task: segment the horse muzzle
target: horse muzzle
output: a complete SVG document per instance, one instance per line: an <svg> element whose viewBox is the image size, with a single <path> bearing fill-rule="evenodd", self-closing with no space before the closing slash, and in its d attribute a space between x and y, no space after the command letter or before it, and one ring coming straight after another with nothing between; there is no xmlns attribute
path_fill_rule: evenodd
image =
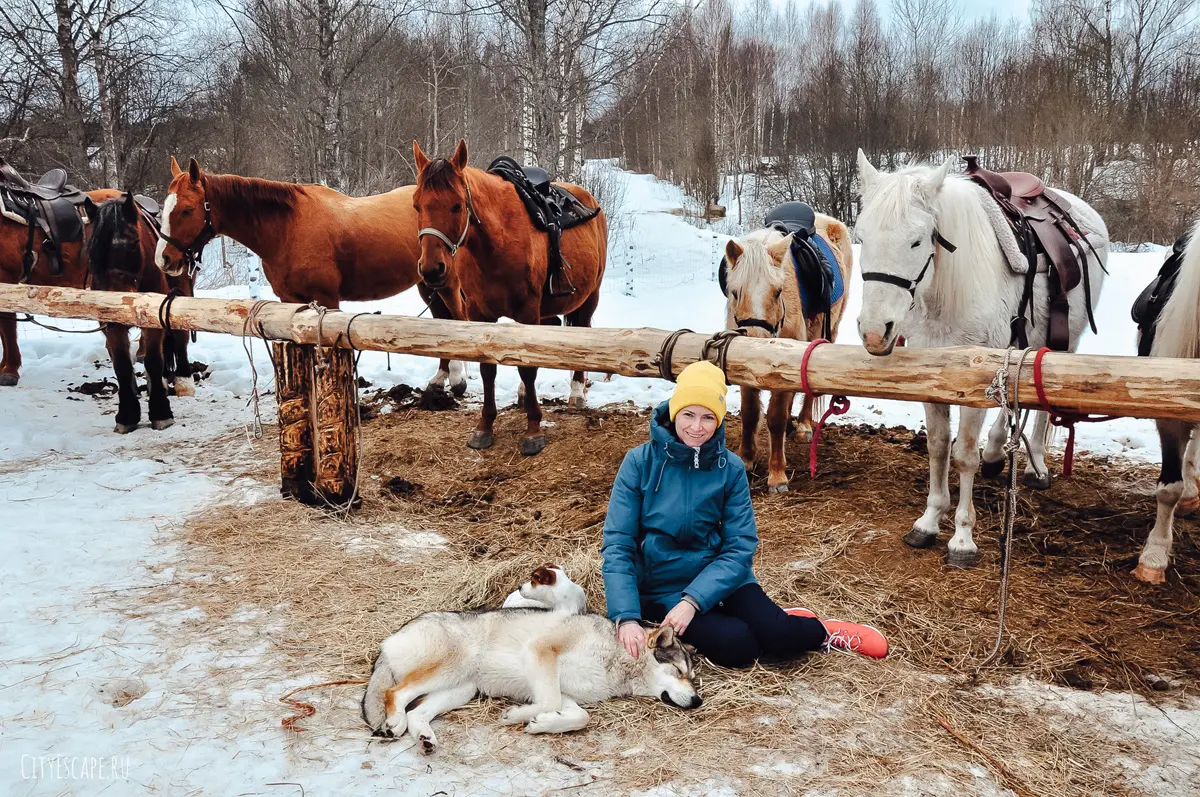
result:
<svg viewBox="0 0 1200 797"><path fill-rule="evenodd" d="M448 275L448 271L445 262L437 262L427 267L422 264L418 264L419 271L422 281L429 287L436 290L446 286Z"/></svg>

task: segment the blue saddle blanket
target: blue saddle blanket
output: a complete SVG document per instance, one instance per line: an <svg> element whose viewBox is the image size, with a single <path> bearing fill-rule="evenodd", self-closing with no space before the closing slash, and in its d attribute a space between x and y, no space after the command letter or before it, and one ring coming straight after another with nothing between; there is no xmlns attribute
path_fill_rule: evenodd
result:
<svg viewBox="0 0 1200 797"><path fill-rule="evenodd" d="M805 315L811 317L826 312L828 308L823 301L823 284L829 286L829 306L840 300L844 294L845 288L840 267L831 246L818 234L814 234L805 240L794 240L792 254ZM822 269L821 279L814 279L813 266ZM817 258L805 257L806 250L816 254Z"/></svg>

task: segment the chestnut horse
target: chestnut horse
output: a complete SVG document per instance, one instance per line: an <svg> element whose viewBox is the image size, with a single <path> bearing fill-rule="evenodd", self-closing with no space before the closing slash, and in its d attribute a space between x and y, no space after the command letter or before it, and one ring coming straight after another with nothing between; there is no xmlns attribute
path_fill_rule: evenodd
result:
<svg viewBox="0 0 1200 797"><path fill-rule="evenodd" d="M800 288L791 253L792 236L770 227L749 233L739 241L731 240L727 243L721 281L727 293L727 328L744 327L749 337L782 337L804 341L820 339L825 321L824 312L807 318L802 305ZM789 391L771 391L766 422L770 436L768 465L768 493L785 492L788 488L784 439L795 394ZM841 297L830 305L830 339L835 340L848 295L853 258L849 231L841 221L823 214L815 214L816 233L829 244L841 273L844 289ZM753 466L761 407L759 389L741 387L742 438L740 455L748 468ZM805 393L796 436L805 441L811 439L814 396Z"/></svg>
<svg viewBox="0 0 1200 797"><path fill-rule="evenodd" d="M89 204L87 208L91 229L88 243L87 260L92 289L104 291L168 293L168 277L155 266L154 253L157 242L157 232L138 208L131 193L126 193L96 206ZM139 396L130 347L129 327L108 322L104 327L107 348L117 377L119 404L114 432L125 434L137 429L141 416ZM144 364L149 395L149 418L152 429L165 430L174 422L163 378L164 362L164 329L144 328L141 333L146 345Z"/></svg>
<svg viewBox="0 0 1200 797"><path fill-rule="evenodd" d="M172 178L162 210L162 230L156 253L157 264L168 274L181 274L199 259L204 246L217 235L225 235L246 246L261 258L264 274L276 294L283 302L317 302L330 310L339 308L342 301L371 301L396 295L418 283L417 215L413 207L414 186L404 186L384 194L355 198L321 185L283 182L204 172L193 157L186 171L171 157ZM453 285L441 290L420 289L435 318L454 318ZM442 360L440 369L430 384L442 384L449 374L451 389L458 396L467 388L460 364Z"/></svg>
<svg viewBox="0 0 1200 797"><path fill-rule="evenodd" d="M549 261L547 234L535 229L513 184L491 173L468 166L467 143L461 139L452 158L430 160L414 140L414 157L419 172L414 202L418 218L421 278L428 287L445 291L445 286L457 284L461 305L458 320L493 322L504 316L523 324L558 324L560 314L570 326L589 326L598 301L607 255L607 220L602 210L588 222L561 232L561 252L575 290L567 295L550 296L547 287ZM542 415L536 395L536 367L519 367L527 422L521 451L528 456L543 450L546 441L540 426ZM479 368L484 387L484 405L479 425L468 441L470 448L485 449L493 445L493 426L497 414L494 387L497 365L482 363ZM570 405L582 408L585 400L585 374L573 373ZM589 208L599 207L593 195L579 186L559 183Z"/></svg>

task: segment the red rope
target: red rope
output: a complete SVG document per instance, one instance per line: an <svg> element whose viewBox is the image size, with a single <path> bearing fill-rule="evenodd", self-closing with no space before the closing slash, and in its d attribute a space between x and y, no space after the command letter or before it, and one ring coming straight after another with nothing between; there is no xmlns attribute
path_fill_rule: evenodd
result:
<svg viewBox="0 0 1200 797"><path fill-rule="evenodd" d="M810 444L810 477L815 478L817 474L817 455L819 439L823 428L827 420L833 415L843 415L850 409L850 402L846 396L833 396L828 408L814 428ZM811 355L818 345L831 342L822 338L811 341L807 347L802 358L801 367L801 389L807 395L812 396L821 395L811 391L808 379L808 363Z"/></svg>
<svg viewBox="0 0 1200 797"><path fill-rule="evenodd" d="M1070 478L1073 473L1076 423L1081 422L1095 423L1113 420L1122 416L1091 416L1072 413L1060 413L1054 410L1044 391L1042 361L1045 354L1052 350L1047 347L1042 347L1036 352L1033 364L1033 381L1039 405L1048 415L1051 424L1068 430L1068 438L1064 455L1063 474L1064 478Z"/></svg>

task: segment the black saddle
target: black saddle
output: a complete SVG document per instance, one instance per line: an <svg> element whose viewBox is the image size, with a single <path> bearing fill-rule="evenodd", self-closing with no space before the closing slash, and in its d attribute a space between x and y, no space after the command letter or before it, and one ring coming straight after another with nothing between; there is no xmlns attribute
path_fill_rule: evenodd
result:
<svg viewBox="0 0 1200 797"><path fill-rule="evenodd" d="M576 291L569 274L571 266L561 256L560 241L562 232L591 220L600 212L600 208L588 208L566 189L552 182L547 171L537 166L522 167L509 156L499 156L490 164L487 171L503 178L514 186L536 229L548 233L549 262L545 292L552 297L570 295Z"/></svg>
<svg viewBox="0 0 1200 797"><path fill-rule="evenodd" d="M1186 233L1177 239L1171 251L1157 275L1135 300L1131 314L1139 329L1138 348L1138 356L1149 356L1155 339L1157 320L1173 291L1178 278L1189 235Z"/></svg>
<svg viewBox="0 0 1200 797"><path fill-rule="evenodd" d="M0 157L0 201L10 211L22 217L29 229L22 261L23 271L20 283L27 282L38 259L34 248L35 229L43 232L42 253L46 255L50 276L57 277L62 275L61 248L63 244L77 242L83 240L83 221L78 208L90 202L86 193L67 183L67 173L59 167L48 171L35 182L29 182L12 166Z"/></svg>
<svg viewBox="0 0 1200 797"><path fill-rule="evenodd" d="M785 234L793 234L800 235L806 239L815 234L815 211L808 204L797 201L781 203L767 213L765 219L765 226L777 229Z"/></svg>

